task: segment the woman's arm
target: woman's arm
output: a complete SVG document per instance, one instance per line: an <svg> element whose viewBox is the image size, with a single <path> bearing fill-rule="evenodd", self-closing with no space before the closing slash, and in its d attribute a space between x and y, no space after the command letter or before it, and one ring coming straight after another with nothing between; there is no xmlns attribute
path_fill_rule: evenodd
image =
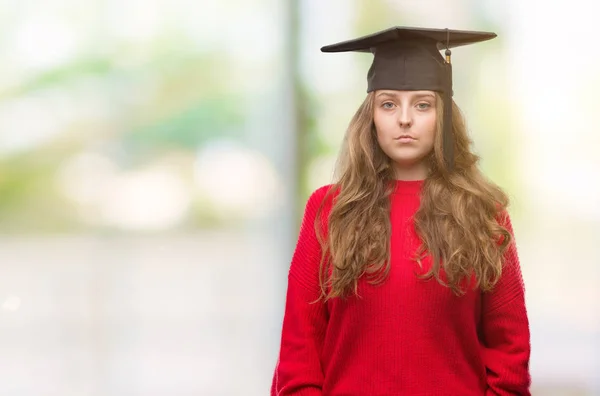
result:
<svg viewBox="0 0 600 396"><path fill-rule="evenodd" d="M322 301L314 302L320 297L320 290L318 274L322 250L316 236L315 229L315 219L317 211L323 199L328 187L322 187L313 193L307 203L298 240L288 275L288 285L279 357L273 378L271 389L271 396L321 396L324 377L320 359L327 325L327 311L326 306Z"/></svg>
<svg viewBox="0 0 600 396"><path fill-rule="evenodd" d="M488 385L487 396L530 396L530 385L531 381L529 369L530 353L530 336L528 316L526 310L524 285L514 237L504 256L504 263L502 275L493 291L488 293L484 293L482 300L482 355L487 371L487 379ZM513 236L513 231L509 215L505 214L501 222Z"/></svg>

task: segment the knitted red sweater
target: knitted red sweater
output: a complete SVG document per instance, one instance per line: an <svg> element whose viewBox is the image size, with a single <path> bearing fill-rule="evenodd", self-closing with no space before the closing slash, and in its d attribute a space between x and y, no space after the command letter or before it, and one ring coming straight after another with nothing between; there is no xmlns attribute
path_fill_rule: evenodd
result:
<svg viewBox="0 0 600 396"><path fill-rule="evenodd" d="M505 255L505 266L502 277L492 293L469 290L464 296L457 296L434 280L420 280L414 275L419 266L409 259L419 243L411 218L419 207L419 193L422 181L398 181L391 199L391 272L384 283L374 286L361 279L357 290L360 296L314 303L319 295L318 270L321 251L314 229L315 216L329 186L322 187L313 193L307 203L301 230L288 275L288 285L279 359L274 373L271 391L271 396L454 396L529 395L530 377L529 373L530 339L523 284L516 248L513 243ZM323 218L327 218L332 202L329 198L324 205ZM512 233L510 222L507 216L506 225Z"/></svg>

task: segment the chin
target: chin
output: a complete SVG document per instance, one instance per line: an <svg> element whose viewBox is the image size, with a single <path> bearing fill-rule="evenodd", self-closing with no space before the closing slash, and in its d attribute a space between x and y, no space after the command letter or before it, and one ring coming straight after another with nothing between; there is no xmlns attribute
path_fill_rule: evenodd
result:
<svg viewBox="0 0 600 396"><path fill-rule="evenodd" d="M425 157L421 156L413 157L397 156L395 157L391 157L392 161L398 166L406 168L411 168L419 165L423 163Z"/></svg>

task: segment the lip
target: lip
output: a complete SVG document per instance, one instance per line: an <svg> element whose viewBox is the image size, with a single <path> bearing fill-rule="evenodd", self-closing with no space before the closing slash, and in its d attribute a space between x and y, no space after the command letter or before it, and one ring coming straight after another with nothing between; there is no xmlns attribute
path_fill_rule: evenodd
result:
<svg viewBox="0 0 600 396"><path fill-rule="evenodd" d="M394 139L394 140L401 141L409 141L416 140L413 136L409 135L401 135L395 138Z"/></svg>

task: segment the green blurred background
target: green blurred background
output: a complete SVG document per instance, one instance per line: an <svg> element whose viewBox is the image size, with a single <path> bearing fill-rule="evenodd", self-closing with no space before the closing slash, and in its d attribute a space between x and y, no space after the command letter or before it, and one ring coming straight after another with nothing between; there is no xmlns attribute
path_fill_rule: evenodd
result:
<svg viewBox="0 0 600 396"><path fill-rule="evenodd" d="M299 1L133 0L0 0L0 395L267 395L277 354L288 268L305 200L312 190L331 181L333 165L347 124L365 95L369 54L320 54L321 46L396 25L495 31L497 40L453 50L455 100L464 111L484 172L508 192L525 279L532 332L532 370L535 395L600 395L600 155L600 123L597 118L600 53L594 50L595 4L589 1L441 0L404 1L366 0Z"/></svg>

